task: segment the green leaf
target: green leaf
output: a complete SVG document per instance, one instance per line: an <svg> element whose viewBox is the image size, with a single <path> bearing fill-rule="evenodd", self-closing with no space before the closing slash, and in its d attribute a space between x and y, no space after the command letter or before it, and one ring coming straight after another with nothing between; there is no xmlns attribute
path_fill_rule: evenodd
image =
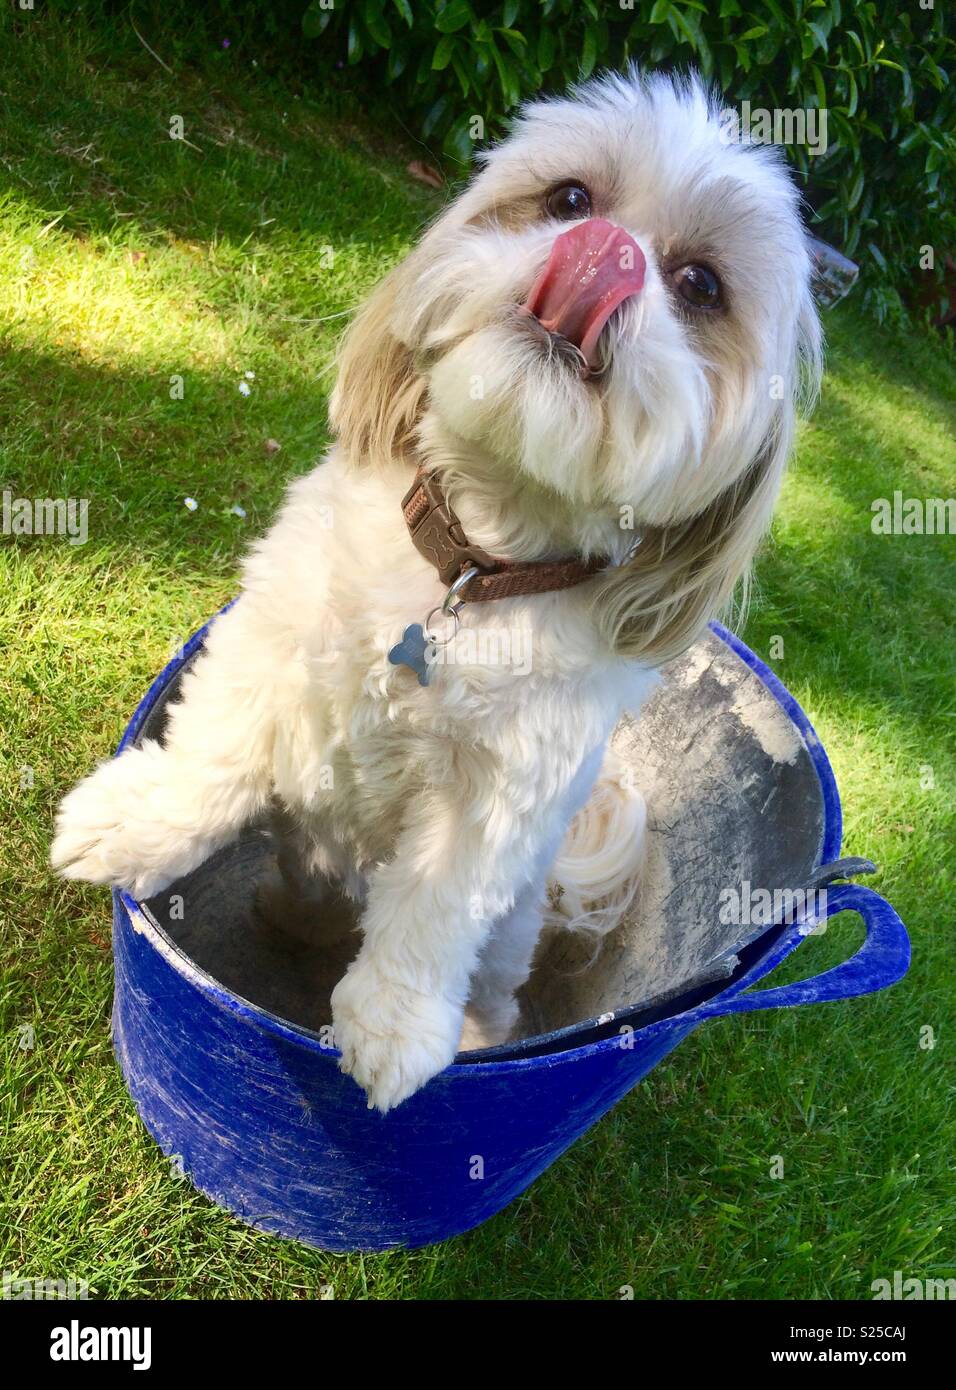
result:
<svg viewBox="0 0 956 1390"><path fill-rule="evenodd" d="M457 40L453 34L445 34L439 40L436 46L432 57L431 68L435 71L440 71L445 69L451 61Z"/></svg>
<svg viewBox="0 0 956 1390"><path fill-rule="evenodd" d="M493 45L492 50L493 59L498 72L502 93L506 108L512 107L520 103L520 89L515 71L507 55Z"/></svg>
<svg viewBox="0 0 956 1390"><path fill-rule="evenodd" d="M924 64L930 81L937 90L942 90L944 86L948 84L948 75L934 61L927 56L924 56Z"/></svg>
<svg viewBox="0 0 956 1390"><path fill-rule="evenodd" d="M856 80L852 72L848 71L846 75L848 79L849 95L847 106L847 115L852 118L856 113L858 101L858 90Z"/></svg>
<svg viewBox="0 0 956 1390"><path fill-rule="evenodd" d="M310 39L318 37L325 31L333 16L332 11L320 7L317 0L313 0L302 16L301 24L303 35Z"/></svg>
<svg viewBox="0 0 956 1390"><path fill-rule="evenodd" d="M472 21L474 17L471 7L466 0L448 0L447 4L440 10L436 14L433 22L436 29L443 34L454 33Z"/></svg>
<svg viewBox="0 0 956 1390"><path fill-rule="evenodd" d="M598 50L598 37L596 28L589 24L585 32L581 60L580 75L584 79L590 76L597 62Z"/></svg>
<svg viewBox="0 0 956 1390"><path fill-rule="evenodd" d="M702 32L697 14L693 12L686 14L676 8L672 10L670 18L676 21L695 54L700 55L706 54L709 60L709 50Z"/></svg>
<svg viewBox="0 0 956 1390"><path fill-rule="evenodd" d="M474 150L470 132L470 117L466 115L461 117L454 123L445 136L443 143L443 151L453 159L466 165L470 163L473 156Z"/></svg>
<svg viewBox="0 0 956 1390"><path fill-rule="evenodd" d="M828 36L822 25L810 21L807 26L816 40L819 47L823 50L825 55L828 51Z"/></svg>
<svg viewBox="0 0 956 1390"><path fill-rule="evenodd" d="M854 30L845 30L846 34L854 43L859 53L861 59L864 63L867 62L867 55L860 37Z"/></svg>
<svg viewBox="0 0 956 1390"><path fill-rule="evenodd" d="M412 12L409 0L392 0L396 8L404 21L409 28L413 27L414 21Z"/></svg>
<svg viewBox="0 0 956 1390"><path fill-rule="evenodd" d="M471 77L465 65L457 53L452 57L452 67L458 79L464 97L468 97L472 89Z"/></svg>
<svg viewBox="0 0 956 1390"><path fill-rule="evenodd" d="M539 34L537 52L537 60L539 68L546 72L551 68L554 62L556 51L556 43L553 29L546 25L541 30Z"/></svg>
<svg viewBox="0 0 956 1390"><path fill-rule="evenodd" d="M520 10L520 0L507 0L504 6L502 23L505 29L510 29L512 28Z"/></svg>
<svg viewBox="0 0 956 1390"><path fill-rule="evenodd" d="M649 18L649 24L654 25L659 24L667 20L671 7L670 0L655 0Z"/></svg>
<svg viewBox="0 0 956 1390"><path fill-rule="evenodd" d="M524 58L527 48L527 42L523 35L512 29L502 28L495 31L503 37L508 46L518 59Z"/></svg>
<svg viewBox="0 0 956 1390"><path fill-rule="evenodd" d="M912 107L914 103L914 93L912 80L909 70L904 68L902 73L903 79L903 104L908 107Z"/></svg>
<svg viewBox="0 0 956 1390"><path fill-rule="evenodd" d="M363 13L363 19L368 33L374 41L380 47L387 50L391 47L392 37L390 29L378 6L366 3Z"/></svg>
<svg viewBox="0 0 956 1390"><path fill-rule="evenodd" d="M861 198L864 186L864 174L861 168L857 173L849 192L847 199L847 208L851 211L855 209Z"/></svg>
<svg viewBox="0 0 956 1390"><path fill-rule="evenodd" d="M427 85L429 96L433 89L434 78L431 67L431 52L426 48L421 53L415 76L415 83L419 86ZM419 95L418 100L422 100L425 98Z"/></svg>
<svg viewBox="0 0 956 1390"><path fill-rule="evenodd" d="M408 56L407 48L394 45L390 51L386 71L387 80L392 81L401 75L407 66Z"/></svg>
<svg viewBox="0 0 956 1390"><path fill-rule="evenodd" d="M758 67L767 68L776 60L784 43L783 36L778 32L771 31L758 45L756 51L756 60Z"/></svg>
<svg viewBox="0 0 956 1390"><path fill-rule="evenodd" d="M421 132L426 138L430 136L443 117L447 108L449 99L445 93L433 104L423 119L421 125Z"/></svg>

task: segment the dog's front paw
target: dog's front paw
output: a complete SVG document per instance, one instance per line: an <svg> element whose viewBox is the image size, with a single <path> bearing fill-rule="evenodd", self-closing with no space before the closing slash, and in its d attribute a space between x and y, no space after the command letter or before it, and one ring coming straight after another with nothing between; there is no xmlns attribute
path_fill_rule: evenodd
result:
<svg viewBox="0 0 956 1390"><path fill-rule="evenodd" d="M341 1069L352 1077L367 1093L369 1108L378 1108L383 1114L413 1094L453 1061L462 1024L462 1011L444 999L425 995L402 983L385 978L374 965L360 959L352 965L332 994L334 1039L342 1054Z"/></svg>
<svg viewBox="0 0 956 1390"><path fill-rule="evenodd" d="M136 793L132 753L139 750L132 750L119 758L103 764L69 793L60 804L50 855L52 867L64 877L123 888L140 898L148 897L166 885L172 876L149 865L136 828Z"/></svg>

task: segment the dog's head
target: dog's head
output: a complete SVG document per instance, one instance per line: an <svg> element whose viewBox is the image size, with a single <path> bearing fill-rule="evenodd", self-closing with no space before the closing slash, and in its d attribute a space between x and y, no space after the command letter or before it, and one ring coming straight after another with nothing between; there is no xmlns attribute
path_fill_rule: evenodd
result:
<svg viewBox="0 0 956 1390"><path fill-rule="evenodd" d="M778 151L729 141L716 104L698 83L631 75L592 82L567 99L538 102L524 109L509 140L485 155L480 174L366 304L347 336L331 414L344 446L363 461L407 450L424 428L497 471L502 487L519 479L540 526L554 519L553 545L567 538L570 517L578 549L607 552L618 563L594 584L596 616L617 649L657 662L678 652L730 595L766 528L792 441L796 403L819 373L820 333L810 291L810 262L795 189Z"/></svg>

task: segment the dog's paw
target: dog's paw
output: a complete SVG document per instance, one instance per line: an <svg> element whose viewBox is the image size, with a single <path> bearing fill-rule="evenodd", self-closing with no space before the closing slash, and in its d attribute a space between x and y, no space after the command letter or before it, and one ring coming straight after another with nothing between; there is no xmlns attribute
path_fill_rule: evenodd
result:
<svg viewBox="0 0 956 1390"><path fill-rule="evenodd" d="M75 787L63 800L59 808L50 855L51 865L62 877L123 888L139 898L149 897L166 885L175 876L149 865L140 840L141 813L137 819L137 794L133 753L139 750L132 750L121 757L105 763Z"/></svg>
<svg viewBox="0 0 956 1390"><path fill-rule="evenodd" d="M360 959L351 966L332 994L334 1039L342 1054L341 1069L355 1080L367 1093L369 1108L378 1108L383 1114L412 1095L453 1061L462 1024L462 1011L444 999L431 997L383 976L374 965Z"/></svg>

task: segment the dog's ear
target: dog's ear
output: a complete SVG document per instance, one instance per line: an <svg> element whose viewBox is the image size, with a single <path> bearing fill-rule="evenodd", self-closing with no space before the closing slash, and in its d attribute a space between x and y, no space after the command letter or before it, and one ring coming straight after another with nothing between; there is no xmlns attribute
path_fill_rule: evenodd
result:
<svg viewBox="0 0 956 1390"><path fill-rule="evenodd" d="M608 573L595 594L595 617L611 646L621 654L657 666L681 654L698 638L708 621L729 605L739 584L743 585L741 611L745 611L751 563L769 525L793 443L797 411L808 410L816 399L822 367L822 338L819 321L808 290L794 329L787 395L779 403L762 444L749 468L698 515L680 523L647 530L631 559Z"/></svg>
<svg viewBox="0 0 956 1390"><path fill-rule="evenodd" d="M391 271L360 309L340 344L338 378L330 402L330 418L334 431L353 462L360 464L381 463L406 451L412 442L425 390L425 380L415 369L412 350L399 338L395 323L396 299L408 273L408 260Z"/></svg>

